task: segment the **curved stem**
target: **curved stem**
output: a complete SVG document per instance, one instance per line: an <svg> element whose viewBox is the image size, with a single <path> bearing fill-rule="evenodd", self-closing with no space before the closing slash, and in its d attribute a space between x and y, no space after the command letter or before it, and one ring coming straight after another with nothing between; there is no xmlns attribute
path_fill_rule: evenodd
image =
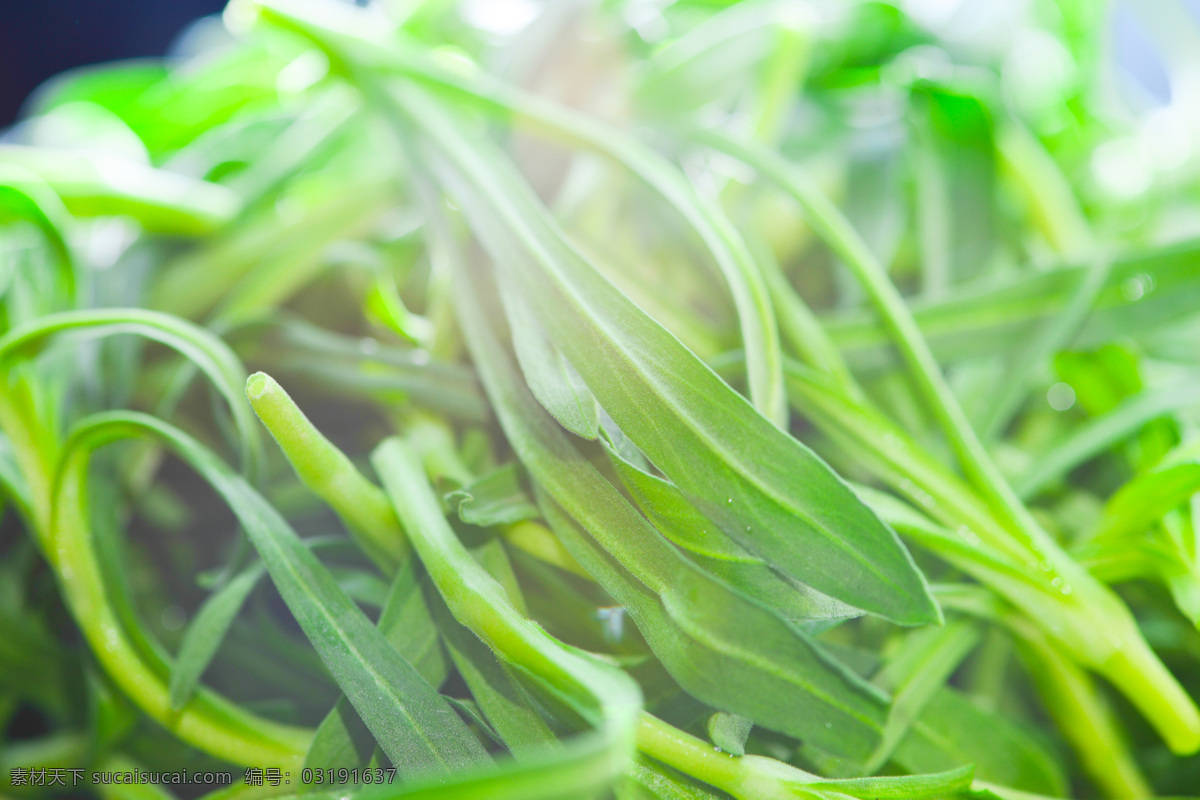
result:
<svg viewBox="0 0 1200 800"><path fill-rule="evenodd" d="M91 532L86 490L88 454L84 449L67 453L54 482L47 555L56 570L65 599L94 654L111 678L142 710L182 740L231 763L252 766L276 766L286 769L299 768L312 734L306 729L285 725L248 713L208 690L200 689L180 711L172 711L164 660L148 658L125 629L109 595Z"/></svg>
<svg viewBox="0 0 1200 800"><path fill-rule="evenodd" d="M303 483L330 506L344 522L362 549L388 574L394 574L399 564L407 559L410 548L402 528L384 492L360 473L345 454L321 434L280 385L267 373L259 372L250 376L246 384L246 394L255 412L281 448Z"/></svg>

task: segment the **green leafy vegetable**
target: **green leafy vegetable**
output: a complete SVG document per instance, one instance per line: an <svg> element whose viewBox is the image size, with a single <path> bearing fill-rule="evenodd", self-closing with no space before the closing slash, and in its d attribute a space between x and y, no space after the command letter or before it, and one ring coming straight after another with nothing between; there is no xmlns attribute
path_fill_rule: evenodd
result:
<svg viewBox="0 0 1200 800"><path fill-rule="evenodd" d="M1019 4L698 0L581 3L232 0L224 15L194 22L167 56L83 67L56 77L30 97L0 146L0 795L53 795L52 770L209 778L202 800L706 800L997 799L1184 797L1200 786L1200 483L1198 118L1188 110L1199 25L1181 0L1097 7L1073 0ZM91 786L105 800L177 800L196 789L144 778Z"/></svg>

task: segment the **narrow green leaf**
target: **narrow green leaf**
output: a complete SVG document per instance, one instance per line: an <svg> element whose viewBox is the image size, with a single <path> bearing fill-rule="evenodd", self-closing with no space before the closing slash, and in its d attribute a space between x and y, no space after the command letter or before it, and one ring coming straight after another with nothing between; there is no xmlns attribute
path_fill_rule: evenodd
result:
<svg viewBox="0 0 1200 800"><path fill-rule="evenodd" d="M943 772L901 776L886 776L823 781L816 784L817 788L827 787L864 800L920 800L924 798L940 798L968 790L972 783L975 768L969 764L961 767Z"/></svg>
<svg viewBox="0 0 1200 800"><path fill-rule="evenodd" d="M550 752L532 756L518 768L505 765L474 780L466 778L461 793L446 797L472 797L472 784L490 787L486 797L590 797L610 785L631 754L633 727L640 704L640 691L625 674L558 642L517 612L502 586L477 563L452 531L425 476L417 454L398 439L389 439L378 447L371 458L417 551L454 618L481 638L498 656L530 679L546 697L560 700L572 708L595 729ZM543 775L558 773L559 784L541 782ZM573 768L569 780L562 777L563 768ZM517 783L523 784L523 794L513 794Z"/></svg>
<svg viewBox="0 0 1200 800"><path fill-rule="evenodd" d="M1060 765L1028 731L999 715L986 713L973 705L969 699L944 688L932 697L894 753L895 761L914 773L937 772L950 764L973 765L979 778L1025 790L1061 797L1067 786ZM987 737L980 737L980 731L987 731Z"/></svg>
<svg viewBox="0 0 1200 800"><path fill-rule="evenodd" d="M376 748L375 740L346 697L341 697L317 728L304 760L304 768L319 769L360 768L369 761Z"/></svg>
<svg viewBox="0 0 1200 800"><path fill-rule="evenodd" d="M749 717L762 726L811 741L849 758L865 759L878 740L884 714L882 697L853 682L848 672L796 632L771 631L748 617L757 609L747 602L739 609L731 607L738 595L729 594L725 603L694 590L686 597L659 598L599 547L550 497L544 498L543 513L573 556L607 589L633 619L657 657L686 691L709 705ZM752 652L736 641L752 630L757 644Z"/></svg>
<svg viewBox="0 0 1200 800"><path fill-rule="evenodd" d="M1200 490L1200 462L1190 461L1165 466L1139 476L1122 486L1106 503L1102 518L1095 535L1097 539L1118 538L1138 533L1170 511L1185 503Z"/></svg>
<svg viewBox="0 0 1200 800"><path fill-rule="evenodd" d="M468 139L436 106L412 92L404 94L408 111L437 146L435 166L489 250L502 263L504 281L516 281L547 332L575 366L603 407L636 445L735 541L784 573L842 601L898 622L914 624L939 618L921 575L892 531L878 521L829 468L806 447L771 424L663 328L632 304L569 244L524 183L486 142ZM511 258L521 251L529 257Z"/></svg>
<svg viewBox="0 0 1200 800"><path fill-rule="evenodd" d="M144 415L110 415L88 417L65 443L52 486L47 487L49 534L42 547L58 571L63 597L101 666L112 680L142 711L185 742L236 764L293 767L298 765L312 732L277 723L250 713L200 686L182 710L172 710L169 698L169 666L163 650L129 614L127 592L118 578L113 579L107 551L101 551L104 529L98 537L92 522L87 488L88 466L93 450L107 442L151 430L178 434L176 428ZM189 447L200 447L188 438Z"/></svg>
<svg viewBox="0 0 1200 800"><path fill-rule="evenodd" d="M717 203L703 200L676 167L634 138L617 129L553 103L487 80L477 73L469 81L443 68L419 49L408 46L378 21L347 9L313 5L257 1L245 4L254 14L268 18L270 22L313 39L337 60L349 64L368 64L402 72L412 80L432 83L441 91L450 91L472 101L483 110L511 114L519 121L617 161L647 183L671 205L699 235L712 254L728 286L738 312L741 334L747 355L750 390L755 405L766 416L782 425L786 416L786 401L783 393L778 336L764 282L744 241Z"/></svg>
<svg viewBox="0 0 1200 800"><path fill-rule="evenodd" d="M441 643L441 636L423 596L421 585L427 579L410 558L398 569L382 608L377 627L384 636L433 688L440 687L447 677L449 668ZM375 741L357 713L343 695L337 702L317 729L305 760L305 766L311 767L352 769L366 764L375 749Z"/></svg>
<svg viewBox="0 0 1200 800"><path fill-rule="evenodd" d="M663 534L676 545L693 553L715 559L746 563L762 563L762 561L731 540L724 532L687 501L680 490L671 483L640 468L621 455L615 447L605 442L606 449L623 482L640 508Z"/></svg>
<svg viewBox="0 0 1200 800"><path fill-rule="evenodd" d="M439 597L430 601L451 657L487 722L518 760L545 747L557 744L557 739L545 721L533 700L482 641L454 620Z"/></svg>
<svg viewBox="0 0 1200 800"><path fill-rule="evenodd" d="M389 594L389 583L376 572L361 568L335 565L328 568L345 595L357 603L378 609L382 609Z"/></svg>
<svg viewBox="0 0 1200 800"><path fill-rule="evenodd" d="M1045 270L1008 276L995 275L993 280L958 288L940 300L914 300L910 306L915 319L940 363L955 363L972 358L1002 355L1013 341L1021 339L1033 327L1047 324L1069 304L1085 280L1091 264L1070 261ZM1200 277L1194 268L1200 241L1188 240L1158 248L1133 252L1116 257L1106 281L1089 314L1073 338L1072 347L1098 347L1111 341L1113 331L1121 331L1123 335L1141 337L1149 331L1161 330L1192 313L1200 301ZM896 357L883 324L869 311L857 309L830 315L823 320L831 336L855 371L875 371L896 366ZM1131 282L1145 279L1157 288L1132 303L1122 289Z"/></svg>
<svg viewBox="0 0 1200 800"><path fill-rule="evenodd" d="M585 439L595 439L599 429L599 418L596 400L576 370L549 338L521 295L511 284L502 282L499 287L512 335L513 347L529 388L542 405L564 428Z"/></svg>
<svg viewBox="0 0 1200 800"><path fill-rule="evenodd" d="M828 742L831 748L857 753L861 759L875 746L882 723L882 701L873 689L859 682L778 613L746 597L704 571L671 546L577 450L575 444L528 392L492 325L496 315L483 303L488 294L485 274L471 273L453 258L456 271L456 302L467 343L503 428L522 462L554 501L539 502L559 537L584 568L631 612L655 653L683 687L714 707L747 715L765 727Z"/></svg>
<svg viewBox="0 0 1200 800"><path fill-rule="evenodd" d="M181 642L178 654L172 668L169 691L171 709L178 711L186 704L219 647L238 612L264 572L263 566L254 566L238 574L209 596L188 625Z"/></svg>
<svg viewBox="0 0 1200 800"><path fill-rule="evenodd" d="M413 559L409 559L397 572L379 618L378 627L385 637L431 686L438 688L447 678L449 667L441 645L440 633L425 599L423 587L429 580Z"/></svg>
<svg viewBox="0 0 1200 800"><path fill-rule="evenodd" d="M232 507L296 620L394 765L407 775L452 772L487 759L482 747L436 691L392 647L337 585L331 574L300 541L285 520L258 493L197 442L171 426L142 414L127 412L94 415L75 429L65 453L84 469L89 449L104 441L139 433L151 433L194 467Z"/></svg>
<svg viewBox="0 0 1200 800"><path fill-rule="evenodd" d="M886 663L873 681L893 695L880 746L867 763L867 771L874 773L887 763L896 747L927 704L979 641L981 631L969 620L957 619L938 629L919 630L910 635L900 651Z"/></svg>
<svg viewBox="0 0 1200 800"><path fill-rule="evenodd" d="M604 442L610 457L641 510L661 533L683 550L704 570L722 579L746 596L762 602L805 630L815 634L819 631L811 628L812 621L830 621L862 616L861 610L845 604L778 573L767 564L738 546L687 501L677 487L639 468L621 456L615 448Z"/></svg>
<svg viewBox="0 0 1200 800"><path fill-rule="evenodd" d="M746 163L778 186L801 206L809 223L846 266L864 290L889 333L917 389L953 451L967 479L1014 534L1035 549L1055 553L1058 546L1018 498L973 429L920 330L910 309L879 259L833 203L808 178L795 164L765 148L737 142L717 132L706 131L696 134L697 139Z"/></svg>

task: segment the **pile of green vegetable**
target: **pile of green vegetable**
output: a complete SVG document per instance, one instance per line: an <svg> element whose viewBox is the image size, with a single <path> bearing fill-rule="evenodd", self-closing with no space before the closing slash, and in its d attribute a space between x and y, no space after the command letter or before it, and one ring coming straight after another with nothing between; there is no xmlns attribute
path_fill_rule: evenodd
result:
<svg viewBox="0 0 1200 800"><path fill-rule="evenodd" d="M1151 797L1200 795L1200 499L1200 195L1196 178L1195 23L1170 0L1140 10L1175 96L1164 104L1114 66L1106 12L1085 0L927 4L601 0L585 2L235 0L223 17L192 28L171 62L127 62L65 74L44 86L0 146L0 796L53 796L69 790L14 780L18 768L233 771L232 786L79 786L106 798L329 796L542 800Z"/></svg>

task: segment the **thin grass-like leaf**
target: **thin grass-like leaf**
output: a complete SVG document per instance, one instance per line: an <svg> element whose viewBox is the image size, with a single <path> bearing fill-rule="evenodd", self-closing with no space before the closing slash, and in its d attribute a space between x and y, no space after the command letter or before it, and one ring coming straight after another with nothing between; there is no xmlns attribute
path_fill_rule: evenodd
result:
<svg viewBox="0 0 1200 800"><path fill-rule="evenodd" d="M518 760L541 749L557 746L558 740L530 695L479 638L452 619L439 597L434 612L451 658L487 721L503 743Z"/></svg>
<svg viewBox="0 0 1200 800"><path fill-rule="evenodd" d="M785 577L726 537L711 521L688 503L677 487L640 469L619 455L616 449L606 444L606 450L640 509L661 533L682 549L702 568L727 582L741 593L762 602L802 628L813 633L834 621L860 616L862 611L825 595L803 584Z"/></svg>
<svg viewBox="0 0 1200 800"><path fill-rule="evenodd" d="M1136 533L1172 510L1185 503L1200 490L1200 462L1192 461L1167 465L1135 478L1116 492L1106 504L1101 521L1095 535L1097 539L1117 538Z"/></svg>
<svg viewBox="0 0 1200 800"><path fill-rule="evenodd" d="M643 633L674 676L692 692L718 708L744 714L765 726L828 742L831 747L857 752L874 746L881 701L774 611L746 598L678 553L586 460L520 382L510 356L498 346L477 286L481 280L463 271L456 285L465 335L507 436L533 477L553 498L554 527L575 558L625 605L637 603ZM816 722L832 714L843 720L833 727ZM717 677L742 673L742 680L730 681Z"/></svg>
<svg viewBox="0 0 1200 800"><path fill-rule="evenodd" d="M170 707L176 711L182 709L192 695L203 673L211 661L238 612L264 572L262 567L256 565L236 575L207 599L189 623L182 640L178 654L172 667L169 689Z"/></svg>
<svg viewBox="0 0 1200 800"><path fill-rule="evenodd" d="M561 797L591 797L612 782L629 757L635 715L640 706L640 693L626 676L554 640L518 613L499 583L477 564L449 527L415 453L395 438L378 447L372 459L423 563L454 617L485 641L499 657L533 680L541 691L570 705L593 727L593 732L582 735L556 752L522 761L519 768L503 766L495 773L482 775L478 780L493 788L487 797L512 797L508 774L512 773L532 796ZM540 782L544 772L560 772L559 785ZM574 766L574 773L565 781L560 771ZM469 778L461 796L471 797Z"/></svg>
<svg viewBox="0 0 1200 800"><path fill-rule="evenodd" d="M539 401L564 428L585 439L595 439L599 429L599 414L595 398L575 369L560 350L549 339L523 297L510 283L502 282L499 287L512 334L513 346L527 384Z"/></svg>
<svg viewBox="0 0 1200 800"><path fill-rule="evenodd" d="M979 629L967 621L957 620L938 630L919 631L910 636L903 649L887 662L874 681L894 695L885 726L880 747L867 763L867 772L876 772L886 763L921 711L974 647L979 638Z"/></svg>
<svg viewBox="0 0 1200 800"><path fill-rule="evenodd" d="M403 659L338 587L333 577L299 540L284 519L245 482L190 437L151 416L128 412L95 415L75 429L65 452L58 496L68 498L78 492L92 449L115 438L147 433L161 440L202 474L233 508L279 590L307 636L391 760L405 774L449 773L488 758L468 729L413 667Z"/></svg>
<svg viewBox="0 0 1200 800"><path fill-rule="evenodd" d="M90 418L64 446L62 463L49 490L51 515L48 525L53 534L46 553L60 573L62 591L76 621L108 675L136 705L186 742L234 763L296 767L311 735L309 731L279 724L251 714L200 688L179 712L170 707L167 659L153 648L147 649L145 632L127 628L122 610L114 605L113 591L108 587L94 539L85 489L91 450L114 438L123 438L147 429L177 433L176 429L144 415L112 415Z"/></svg>
<svg viewBox="0 0 1200 800"><path fill-rule="evenodd" d="M504 271L500 281L516 281L547 331L575 366L603 407L636 445L735 541L786 574L844 602L900 622L915 623L938 618L920 575L892 533L855 500L838 477L807 448L769 423L658 324L639 310L569 245L520 180L502 167L500 156L480 157L491 148L479 141L471 143L429 102L410 95L409 110L438 145L442 176ZM526 258L510 257L524 250Z"/></svg>
<svg viewBox="0 0 1200 800"><path fill-rule="evenodd" d="M1032 326L1045 326L1076 297L1094 263L1067 262L1044 271L1010 276L997 276L958 288L939 300L914 300L909 304L915 320L940 363L956 363L973 358L1002 355L1010 342L1024 338ZM1199 243L1190 240L1151 250L1116 255L1103 287L1071 341L1073 347L1095 347L1111 341L1113 331L1140 338L1147 333L1178 322L1200 303L1200 277L1194 269ZM877 371L897 364L886 329L873 314L859 309L828 315L823 320L833 341L841 348L847 361L858 371ZM1142 281L1155 288L1132 302L1126 290L1131 281L1140 286Z"/></svg>

